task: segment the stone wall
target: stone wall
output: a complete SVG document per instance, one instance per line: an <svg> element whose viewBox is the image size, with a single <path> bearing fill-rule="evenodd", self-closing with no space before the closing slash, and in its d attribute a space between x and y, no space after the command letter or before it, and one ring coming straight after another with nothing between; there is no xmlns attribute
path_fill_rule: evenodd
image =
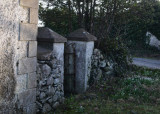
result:
<svg viewBox="0 0 160 114"><path fill-rule="evenodd" d="M159 51L160 49L160 40L158 40L158 38L156 36L149 32L148 33L147 31L146 36L150 38L147 40L149 41L145 42L151 46L156 47Z"/></svg>
<svg viewBox="0 0 160 114"><path fill-rule="evenodd" d="M103 55L99 49L94 49L91 61L91 71L89 81L89 85L90 85L94 84L98 82L103 78L103 79L106 78L107 78L114 74L114 71L112 62L108 61ZM103 77L104 76L106 77Z"/></svg>
<svg viewBox="0 0 160 114"><path fill-rule="evenodd" d="M64 97L63 83L64 67L63 69L64 63L64 55L63 57L64 51L64 43L55 43L51 45L53 45L53 49L50 50L46 48L47 52L39 54L38 55L38 64L37 69L38 67L37 76L37 103L37 113L46 113L55 109L59 104L63 103ZM40 51L40 47L39 45L38 52ZM47 47L46 45L45 47Z"/></svg>
<svg viewBox="0 0 160 114"><path fill-rule="evenodd" d="M36 39L37 33L38 11L38 0L1 0L0 5L0 46L1 44L0 53L0 79L1 77L0 84L0 113L19 113L15 111L20 111L26 113L31 113L29 114L35 113L35 109L36 91L35 86L36 88L36 68L37 60L36 56L37 52L36 53L37 44Z"/></svg>

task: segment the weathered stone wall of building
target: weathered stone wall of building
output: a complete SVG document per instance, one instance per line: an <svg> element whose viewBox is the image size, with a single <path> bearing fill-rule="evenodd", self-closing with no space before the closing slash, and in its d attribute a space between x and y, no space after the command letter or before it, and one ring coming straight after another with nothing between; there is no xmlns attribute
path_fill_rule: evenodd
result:
<svg viewBox="0 0 160 114"><path fill-rule="evenodd" d="M52 46L48 46L48 44L42 46L40 45L38 49L39 54L38 55L38 59L37 74L37 78L38 82L37 87L37 102L36 100L37 106L37 113L46 113L55 109L59 104L63 103L64 97L63 83L64 73L64 43L53 43ZM49 47L52 49L41 49L44 47Z"/></svg>
<svg viewBox="0 0 160 114"><path fill-rule="evenodd" d="M0 113L9 113L8 110L11 113L15 111L19 111L32 114L33 113L35 113L35 109L36 91L35 86L36 88L36 71L37 57L36 59L37 50L36 52L37 46L36 38L37 34L38 11L38 0L1 0L0 3L0 58ZM17 113L19 112L14 112Z"/></svg>

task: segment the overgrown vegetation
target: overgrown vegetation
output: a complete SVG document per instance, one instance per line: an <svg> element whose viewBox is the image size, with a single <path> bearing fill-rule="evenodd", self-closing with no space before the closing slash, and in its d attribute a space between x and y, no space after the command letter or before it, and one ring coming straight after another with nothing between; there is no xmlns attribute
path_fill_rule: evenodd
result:
<svg viewBox="0 0 160 114"><path fill-rule="evenodd" d="M129 72L130 69L129 66L130 68L129 64L131 61L131 57L129 51L129 50L125 44L121 41L122 40L118 38L114 39L106 38L105 40L104 38L100 45L100 48L101 50L105 56L105 58L113 64L114 64L113 67L115 76L120 77L126 76Z"/></svg>
<svg viewBox="0 0 160 114"><path fill-rule="evenodd" d="M152 70L150 69L137 67L133 66L133 72L132 70L133 75L125 78L111 78L104 82L104 80L100 83L91 87L88 91L84 94L73 96L66 98L65 103L57 109L55 113L58 114L65 113L63 114L69 113L67 114L84 113L92 113L109 114L118 113L122 114L127 113L132 114L136 113L145 114L159 114L160 112L160 86L159 88L160 80L160 70Z"/></svg>
<svg viewBox="0 0 160 114"><path fill-rule="evenodd" d="M153 47L148 47L150 46L146 47L144 50L143 48L139 49L131 49L130 52L131 53L133 57L138 57L145 58L154 59L158 59L159 61L160 57L160 52L157 48Z"/></svg>
<svg viewBox="0 0 160 114"><path fill-rule="evenodd" d="M149 31L155 35L160 38L160 29L159 31L160 23L160 2L157 0L43 0L49 5L45 8L43 8L41 4L40 6L39 17L44 22L45 26L49 27L55 31L66 36L70 32L74 30L82 27L84 28L91 33L95 35L98 39L97 44L99 44L105 40L102 39L109 38L113 39L118 38L122 38L129 48L135 48L133 49L141 48L145 48L146 36L146 32ZM97 49L99 45L97 45Z"/></svg>

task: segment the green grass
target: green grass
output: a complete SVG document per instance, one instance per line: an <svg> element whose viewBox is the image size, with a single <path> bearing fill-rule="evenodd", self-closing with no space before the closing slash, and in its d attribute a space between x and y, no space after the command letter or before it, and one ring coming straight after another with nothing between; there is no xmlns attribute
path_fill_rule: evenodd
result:
<svg viewBox="0 0 160 114"><path fill-rule="evenodd" d="M58 114L76 114L74 113L83 114L160 114L160 70L152 70L144 68L136 67L132 67L133 71L132 71L134 75L126 78L112 78L90 87L86 93L79 95L73 95L67 98L66 99L63 105L59 106L59 108L53 113Z"/></svg>
<svg viewBox="0 0 160 114"><path fill-rule="evenodd" d="M141 51L138 47L137 49L139 50L130 50L131 55L134 57L138 57L151 59L155 59L159 60L160 58L160 51L156 49L148 49L144 50L146 49L141 49Z"/></svg>
<svg viewBox="0 0 160 114"><path fill-rule="evenodd" d="M132 114L136 113L145 114L159 114L160 108L160 106L159 105L143 104L137 104L129 102L124 101L120 101L116 102L108 100L98 98L90 99L81 99L81 97L80 97L77 99L76 97L72 97L72 98L66 100L65 104L58 109L55 113L56 114L63 114L61 113L68 114L73 114L77 113L84 114L84 113L91 114L125 114Z"/></svg>

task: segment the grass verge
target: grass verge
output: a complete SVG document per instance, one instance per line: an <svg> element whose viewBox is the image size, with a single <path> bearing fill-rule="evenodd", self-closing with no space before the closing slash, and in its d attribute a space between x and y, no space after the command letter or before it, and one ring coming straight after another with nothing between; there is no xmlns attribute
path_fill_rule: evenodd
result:
<svg viewBox="0 0 160 114"><path fill-rule="evenodd" d="M73 114L77 113L84 114L160 114L160 70L153 70L145 68L137 67L133 66L133 71L132 71L134 75L126 78L111 78L105 81L100 82L99 84L95 84L94 86L90 87L86 93L79 95L73 95L67 98L66 99L63 105L59 106L55 112L53 113L58 114Z"/></svg>

